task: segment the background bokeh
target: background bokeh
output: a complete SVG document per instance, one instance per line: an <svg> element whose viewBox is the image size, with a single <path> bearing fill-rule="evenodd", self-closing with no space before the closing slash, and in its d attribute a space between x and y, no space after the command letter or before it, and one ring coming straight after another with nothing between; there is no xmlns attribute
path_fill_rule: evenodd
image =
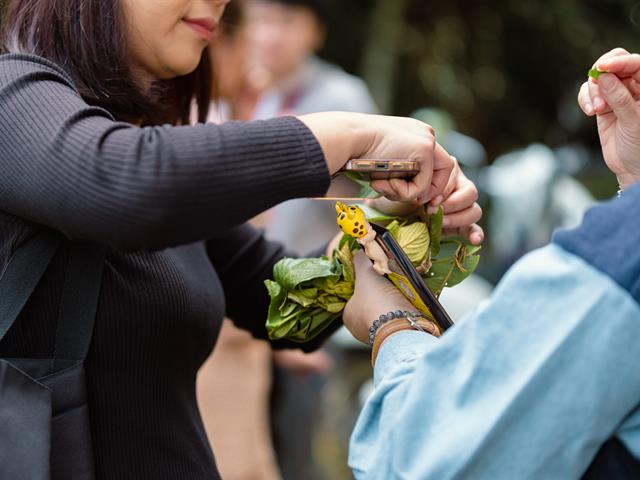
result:
<svg viewBox="0 0 640 480"><path fill-rule="evenodd" d="M453 114L459 130L479 140L486 147L490 158L533 142L542 142L552 147L577 140L595 148L597 143L593 122L582 117L576 105L577 89L595 59L617 45L636 51L640 38L640 3L632 0L498 0L491 2L464 0L433 2L422 0L332 0L329 37L322 55L365 79L382 109L387 113L406 115L422 106L439 107Z"/></svg>

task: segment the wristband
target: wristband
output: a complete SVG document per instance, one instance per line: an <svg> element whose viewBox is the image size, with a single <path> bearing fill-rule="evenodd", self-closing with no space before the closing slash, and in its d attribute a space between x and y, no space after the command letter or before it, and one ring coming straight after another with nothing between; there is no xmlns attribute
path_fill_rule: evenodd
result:
<svg viewBox="0 0 640 480"><path fill-rule="evenodd" d="M418 331L439 337L441 333L437 325L433 322L425 318L418 318L420 319L406 317L405 319L396 319L385 323L378 329L373 346L371 357L372 366L375 366L375 362L380 348L384 341L392 335L401 331Z"/></svg>

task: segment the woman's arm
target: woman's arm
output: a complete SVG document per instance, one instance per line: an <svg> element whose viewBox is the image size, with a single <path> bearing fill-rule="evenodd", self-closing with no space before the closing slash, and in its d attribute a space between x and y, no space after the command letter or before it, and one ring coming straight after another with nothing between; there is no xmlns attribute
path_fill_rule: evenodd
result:
<svg viewBox="0 0 640 480"><path fill-rule="evenodd" d="M69 237L103 242L125 250L165 247L211 237L286 199L308 195L322 195L328 186L329 175L321 147L307 127L292 117L263 122L177 127L167 126L140 128L113 120L106 111L88 106L79 96L62 70L47 61L29 56L9 56L0 60L0 209L11 214L61 231Z"/></svg>
<svg viewBox="0 0 640 480"><path fill-rule="evenodd" d="M637 248L640 229L636 220L640 212L640 187L634 187L619 199L590 211L580 229L557 235L553 245L529 255L515 265L497 288L492 299L437 340L419 332L402 332L384 342L375 366L376 391L367 402L352 437L350 463L357 477L371 479L401 478L476 479L547 478L580 478L601 445L616 432L640 402L640 378L637 374L637 363L640 356L640 282L640 254ZM365 307L351 306L344 319L349 329L359 332L357 317Z"/></svg>
<svg viewBox="0 0 640 480"><path fill-rule="evenodd" d="M335 113L308 115L298 120L291 117L260 122L138 128L126 123L115 122L105 110L90 107L83 101L62 69L38 56L8 55L0 58L0 208L12 215L54 228L73 238L103 242L124 250L161 248L211 237L282 201L296 197L322 195L328 186L329 174L337 171L349 158L363 156L378 158L416 158L424 168L415 180L394 186L392 194L414 196L435 195L453 166L450 156L436 146L431 128L414 120Z"/></svg>

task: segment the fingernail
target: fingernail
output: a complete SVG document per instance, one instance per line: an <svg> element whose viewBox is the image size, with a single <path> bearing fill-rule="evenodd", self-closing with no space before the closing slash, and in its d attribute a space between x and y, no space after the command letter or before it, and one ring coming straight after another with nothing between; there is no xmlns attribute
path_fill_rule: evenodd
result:
<svg viewBox="0 0 640 480"><path fill-rule="evenodd" d="M614 75L610 74L602 74L599 78L599 84L603 89L608 90L609 90L614 87L615 83L615 80Z"/></svg>
<svg viewBox="0 0 640 480"><path fill-rule="evenodd" d="M445 227L449 226L451 222L449 218L448 217L444 217L442 222L442 226Z"/></svg>
<svg viewBox="0 0 640 480"><path fill-rule="evenodd" d="M434 206L438 206L442 203L443 199L442 195L438 195L434 200L432 200L431 204Z"/></svg>
<svg viewBox="0 0 640 480"><path fill-rule="evenodd" d="M584 108L587 115L592 115L593 113L593 106L590 104L586 104Z"/></svg>
<svg viewBox="0 0 640 480"><path fill-rule="evenodd" d="M438 207L429 206L427 209L427 213L431 215L436 214L438 211Z"/></svg>

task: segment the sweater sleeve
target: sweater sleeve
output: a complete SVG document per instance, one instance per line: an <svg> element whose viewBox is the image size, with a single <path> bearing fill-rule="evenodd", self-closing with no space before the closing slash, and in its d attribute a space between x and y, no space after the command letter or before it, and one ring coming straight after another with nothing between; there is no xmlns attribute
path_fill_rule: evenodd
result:
<svg viewBox="0 0 640 480"><path fill-rule="evenodd" d="M14 216L58 230L70 238L101 242L122 250L158 249L209 238L238 225L260 212L287 199L322 195L328 187L329 177L321 147L311 132L298 120L290 117L266 121L217 125L138 127L114 120L107 111L86 105L63 69L42 58L24 55L0 55L0 179L0 209Z"/></svg>
<svg viewBox="0 0 640 480"><path fill-rule="evenodd" d="M284 256L294 257L285 251L281 244L266 240L263 233L246 224L232 230L225 235L207 242L207 253L221 280L225 293L226 313L238 327L250 331L255 338L267 340L268 336L265 326L269 302L269 297L263 280L272 278L273 267ZM336 320L332 325L311 341L304 344L287 341L270 341L274 349L298 348L308 352L319 348L343 323Z"/></svg>

